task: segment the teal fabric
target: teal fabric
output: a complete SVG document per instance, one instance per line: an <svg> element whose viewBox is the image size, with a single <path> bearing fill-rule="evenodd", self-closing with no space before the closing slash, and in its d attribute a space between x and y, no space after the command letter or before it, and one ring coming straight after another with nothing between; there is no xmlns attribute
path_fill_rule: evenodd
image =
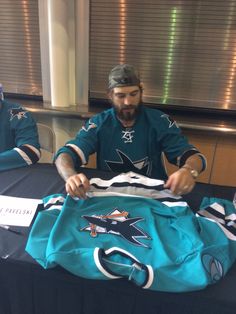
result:
<svg viewBox="0 0 236 314"><path fill-rule="evenodd" d="M164 152L168 160L176 165L178 156L179 158L187 151L194 148L182 134L176 123L169 116L158 110L141 106L141 111L133 127L128 129L123 127L117 118L113 109L106 110L90 119L78 133L75 139L70 141L56 153L55 159L61 153L65 152L71 155L77 168L81 163L79 155L76 149L77 146L84 156L84 164L88 162L89 155L97 151L97 168L101 170L111 170L118 173L129 171L134 171L153 178L166 180L167 176L163 165L162 154ZM68 145L72 145L75 149L71 150Z"/></svg>
<svg viewBox="0 0 236 314"><path fill-rule="evenodd" d="M57 201L62 195L52 195L43 200L46 205L50 201L50 208L39 213L31 231L26 248L27 252L45 268L51 268L58 264L74 274L85 278L106 280L124 277L142 287L153 290L175 292L193 291L205 288L207 285L215 283L225 275L236 259L236 242L230 239L215 221L194 214L186 203L180 203L175 200L168 206L165 202L152 199L126 196L112 196L92 197L85 200L74 199L69 196L59 206ZM228 214L235 214L235 210L231 203L220 199L205 199L200 210L206 209L214 203L220 204L226 210L225 222L229 222ZM123 225L127 219L141 218L127 229L134 233L133 238L127 235L121 221L113 217L115 211L120 213L127 212L128 216L123 220ZM86 217L98 218L98 223L95 227L95 236L93 233L94 229ZM118 224L121 229L115 229ZM106 225L107 229L102 227Z"/></svg>
<svg viewBox="0 0 236 314"><path fill-rule="evenodd" d="M37 127L35 122L33 118L30 113L20 106L16 104L12 104L5 101L0 101L0 106L0 171L14 168L23 167L33 163L37 162L40 156L38 136ZM25 144L31 145L36 149L37 153L24 148ZM23 155L19 154L19 152L14 148L18 148L21 152L22 150Z"/></svg>

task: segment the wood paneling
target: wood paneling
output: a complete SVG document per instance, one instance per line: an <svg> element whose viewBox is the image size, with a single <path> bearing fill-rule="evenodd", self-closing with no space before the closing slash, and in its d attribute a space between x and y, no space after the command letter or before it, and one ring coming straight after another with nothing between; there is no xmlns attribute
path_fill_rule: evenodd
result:
<svg viewBox="0 0 236 314"><path fill-rule="evenodd" d="M211 183L215 184L232 186L236 186L236 138L234 137L221 137L218 141L217 146L211 178Z"/></svg>
<svg viewBox="0 0 236 314"><path fill-rule="evenodd" d="M216 137L212 135L208 135L202 132L198 133L193 132L189 131L182 132L186 135L190 143L194 145L202 154L204 154L207 160L207 169L198 177L197 181L200 182L209 183L210 181L211 173L213 165L214 155L216 147ZM178 169L176 166L172 165L166 160L165 160L167 171L169 175Z"/></svg>
<svg viewBox="0 0 236 314"><path fill-rule="evenodd" d="M88 163L84 166L87 168L91 168L95 169L96 167L96 153L95 153L91 155L90 155Z"/></svg>

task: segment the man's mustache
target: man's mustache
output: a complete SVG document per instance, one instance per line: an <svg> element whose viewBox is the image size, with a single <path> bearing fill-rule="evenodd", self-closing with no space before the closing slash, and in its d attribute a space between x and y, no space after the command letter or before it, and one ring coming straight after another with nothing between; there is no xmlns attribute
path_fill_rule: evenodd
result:
<svg viewBox="0 0 236 314"><path fill-rule="evenodd" d="M121 110L125 109L129 110L130 109L135 109L138 107L134 105L123 105L122 107L121 105Z"/></svg>

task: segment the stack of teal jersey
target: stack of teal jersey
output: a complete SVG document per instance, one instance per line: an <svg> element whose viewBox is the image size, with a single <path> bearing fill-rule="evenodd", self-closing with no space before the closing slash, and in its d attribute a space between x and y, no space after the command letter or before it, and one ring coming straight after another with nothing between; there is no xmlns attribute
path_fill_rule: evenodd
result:
<svg viewBox="0 0 236 314"><path fill-rule="evenodd" d="M119 175L110 180L105 180L94 178L90 180L91 187L85 200L73 198L69 196L58 194L49 196L43 199L44 210L38 213L27 242L26 251L40 264L47 269L59 265L78 276L91 279L111 280L120 278L124 278L143 288L160 291L179 292L198 290L215 283L225 275L236 259L236 215L234 206L230 201L213 198L204 198L199 211L195 214L182 198L174 195L163 187L163 181L152 179L131 172Z"/></svg>

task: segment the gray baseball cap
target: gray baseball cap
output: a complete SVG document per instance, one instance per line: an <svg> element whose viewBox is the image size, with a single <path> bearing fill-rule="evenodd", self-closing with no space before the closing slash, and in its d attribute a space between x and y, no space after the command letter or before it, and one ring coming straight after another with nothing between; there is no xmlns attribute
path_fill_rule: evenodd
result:
<svg viewBox="0 0 236 314"><path fill-rule="evenodd" d="M116 87L133 86L138 86L140 85L140 81L139 76L137 71L132 65L126 64L120 64L113 68L110 73L109 76L108 89L112 89Z"/></svg>

